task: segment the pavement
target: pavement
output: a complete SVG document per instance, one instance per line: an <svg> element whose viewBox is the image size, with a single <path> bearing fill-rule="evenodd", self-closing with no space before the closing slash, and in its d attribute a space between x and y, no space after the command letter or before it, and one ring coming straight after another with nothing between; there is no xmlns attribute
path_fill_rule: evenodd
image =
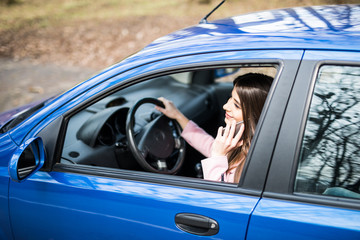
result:
<svg viewBox="0 0 360 240"><path fill-rule="evenodd" d="M69 89L79 83L86 80L96 73L99 70L83 67L62 66L51 63L38 63L28 60L23 60L17 61L7 58L0 58L0 113L25 104L52 96L63 92Z"/></svg>

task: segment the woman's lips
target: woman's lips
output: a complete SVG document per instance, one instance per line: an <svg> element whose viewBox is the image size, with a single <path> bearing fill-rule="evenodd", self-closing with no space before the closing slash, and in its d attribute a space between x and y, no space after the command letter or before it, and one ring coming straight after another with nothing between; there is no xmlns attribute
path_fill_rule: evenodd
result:
<svg viewBox="0 0 360 240"><path fill-rule="evenodd" d="M232 117L226 113L225 112L225 117L228 119L232 119Z"/></svg>

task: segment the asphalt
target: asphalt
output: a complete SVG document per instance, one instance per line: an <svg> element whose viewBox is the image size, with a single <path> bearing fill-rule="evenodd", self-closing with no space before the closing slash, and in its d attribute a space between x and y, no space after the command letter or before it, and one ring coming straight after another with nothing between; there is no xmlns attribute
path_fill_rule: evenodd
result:
<svg viewBox="0 0 360 240"><path fill-rule="evenodd" d="M46 98L65 91L95 74L98 70L80 67L75 67L64 66L48 63L38 63L28 60L23 60L17 61L6 58L0 58L0 113L28 103Z"/></svg>

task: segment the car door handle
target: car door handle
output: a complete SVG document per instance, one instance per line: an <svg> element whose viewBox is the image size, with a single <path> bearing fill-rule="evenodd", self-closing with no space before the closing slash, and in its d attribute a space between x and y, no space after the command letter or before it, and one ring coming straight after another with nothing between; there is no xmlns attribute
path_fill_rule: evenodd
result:
<svg viewBox="0 0 360 240"><path fill-rule="evenodd" d="M217 234L219 230L219 225L217 221L208 217L196 214L186 213L180 213L175 216L175 222L177 227L182 230L189 233L197 235L205 236L209 236Z"/></svg>

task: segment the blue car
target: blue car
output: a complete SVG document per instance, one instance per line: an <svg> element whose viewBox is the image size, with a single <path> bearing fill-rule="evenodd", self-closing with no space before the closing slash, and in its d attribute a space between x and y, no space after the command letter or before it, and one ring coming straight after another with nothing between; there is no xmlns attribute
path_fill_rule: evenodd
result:
<svg viewBox="0 0 360 240"><path fill-rule="evenodd" d="M199 24L173 33L156 40L144 49L66 92L43 102L0 114L0 239L28 240L55 239L297 239L360 239L360 9L360 5L334 5L330 6L302 7L259 12L213 21L202 20ZM219 126L224 125L224 111L222 107L232 90L234 77L250 72L257 72L272 76L274 80L261 114L239 183L230 183L204 180L200 162L204 157L181 138L181 127L155 109L160 96L170 100L190 119L214 136Z"/></svg>

